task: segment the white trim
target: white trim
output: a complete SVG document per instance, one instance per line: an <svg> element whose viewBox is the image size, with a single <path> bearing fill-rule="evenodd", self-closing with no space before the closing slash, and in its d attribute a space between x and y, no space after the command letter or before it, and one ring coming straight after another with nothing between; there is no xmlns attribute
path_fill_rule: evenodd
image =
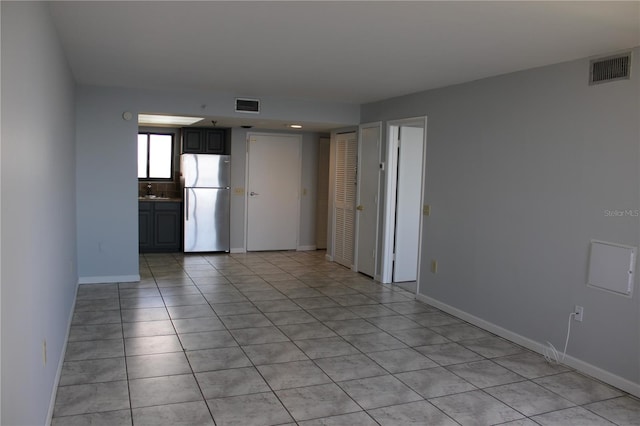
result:
<svg viewBox="0 0 640 426"><path fill-rule="evenodd" d="M419 294L421 269L420 265L422 264L422 242L424 237L423 230L424 220L425 216L422 211L424 207L425 201L426 176L427 162L427 130L428 122L427 116L424 116L423 131L423 147L422 154L423 152L421 179L421 188L420 195L421 199L420 206L421 208L419 224L418 260L416 276L416 294Z"/></svg>
<svg viewBox="0 0 640 426"><path fill-rule="evenodd" d="M246 249L244 248L231 248L230 251L231 254L246 253Z"/></svg>
<svg viewBox="0 0 640 426"><path fill-rule="evenodd" d="M393 249L394 235L397 175L394 171L397 171L397 155L398 141L397 126L387 123L387 153L385 161L386 165L385 170L385 192L383 226L382 261L381 271L382 283L392 283L393 257Z"/></svg>
<svg viewBox="0 0 640 426"><path fill-rule="evenodd" d="M140 275L138 274L136 275L130 275L108 276L98 276L80 277L78 281L79 284L106 284L111 283L132 282L136 282L140 281Z"/></svg>
<svg viewBox="0 0 640 426"><path fill-rule="evenodd" d="M362 134L364 129L373 128L378 128L377 157L377 163L381 164L382 146L382 121L367 123L359 125L357 137L357 183L356 206L360 204L362 181ZM380 209L380 198L381 193L380 188L380 170L378 167L376 196L378 200L376 208L375 237L375 245L373 248L375 252L373 274L377 274L379 255L378 247L379 243ZM354 272L358 272L359 236L360 215L356 209L355 215L354 230L354 257L353 268Z"/></svg>
<svg viewBox="0 0 640 426"><path fill-rule="evenodd" d="M415 299L428 304L490 332L538 353L542 354L547 345L528 338L454 307L427 296L421 294L417 294ZM638 397L640 397L640 383L636 383L574 357L567 355L564 361L566 365L600 380Z"/></svg>
<svg viewBox="0 0 640 426"><path fill-rule="evenodd" d="M327 248L325 257L328 261L333 262L333 255L335 251L335 220L334 216L335 206L336 158L336 142L337 134L333 131L330 136L329 157L328 195L327 212Z"/></svg>
<svg viewBox="0 0 640 426"><path fill-rule="evenodd" d="M52 422L52 418L54 411L58 388L66 353L69 335L76 304L79 281L75 288L73 301L68 319L67 330L60 355L59 363L57 368L56 375L54 379L53 388L51 393L51 397L45 425L50 426Z"/></svg>
<svg viewBox="0 0 640 426"><path fill-rule="evenodd" d="M298 246L296 250L299 251L313 251L317 250L316 245L307 245L305 246Z"/></svg>
<svg viewBox="0 0 640 426"><path fill-rule="evenodd" d="M245 136L245 176L244 183L245 187L244 194L244 212L243 223L244 229L243 233L244 239L243 237L244 252L246 252L248 237L248 213L249 173L249 155L250 135L249 131Z"/></svg>

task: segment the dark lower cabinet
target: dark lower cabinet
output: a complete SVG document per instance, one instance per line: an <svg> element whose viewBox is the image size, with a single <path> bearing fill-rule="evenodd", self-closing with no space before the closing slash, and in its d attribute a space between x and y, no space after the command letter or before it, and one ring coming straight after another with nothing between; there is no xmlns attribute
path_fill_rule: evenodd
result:
<svg viewBox="0 0 640 426"><path fill-rule="evenodd" d="M139 202L139 250L141 253L148 252L180 252L182 243L182 204L179 202L163 201L159 202Z"/></svg>
<svg viewBox="0 0 640 426"><path fill-rule="evenodd" d="M139 252L146 252L150 251L153 242L152 238L153 228L152 224L153 222L152 212L154 203L150 202L139 202Z"/></svg>

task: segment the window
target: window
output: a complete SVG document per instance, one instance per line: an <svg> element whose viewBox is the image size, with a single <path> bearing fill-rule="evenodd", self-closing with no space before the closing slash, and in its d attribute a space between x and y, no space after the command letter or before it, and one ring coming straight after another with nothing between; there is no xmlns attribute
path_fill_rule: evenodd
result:
<svg viewBox="0 0 640 426"><path fill-rule="evenodd" d="M174 134L138 133L138 178L146 180L158 179L167 180L173 179L173 145Z"/></svg>

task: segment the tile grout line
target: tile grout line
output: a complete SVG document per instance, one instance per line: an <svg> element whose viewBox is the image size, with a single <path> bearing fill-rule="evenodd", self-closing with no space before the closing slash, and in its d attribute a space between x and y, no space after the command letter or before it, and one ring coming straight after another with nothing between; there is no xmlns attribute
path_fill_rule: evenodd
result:
<svg viewBox="0 0 640 426"><path fill-rule="evenodd" d="M184 346L174 322L173 318L169 312L168 307L164 298L164 293L163 295L159 288L159 292L162 298L165 309L167 311L167 315L180 345L182 349L182 353L185 358L190 370L191 370L191 374L198 389L202 398L202 402L203 402L208 412L210 417L214 423L215 426L216 422L212 412L208 404L202 388L196 376L196 372L194 370L190 360L187 355L187 351ZM184 267L183 263L181 266L183 271L188 274ZM202 297L204 297L198 286L196 286ZM193 282L192 278L189 275L189 279ZM215 319L218 319L217 314ZM211 307L212 311L214 309ZM192 284L195 286L195 283Z"/></svg>
<svg viewBox="0 0 640 426"><path fill-rule="evenodd" d="M126 353L126 343L124 327L124 319L122 314L122 310L120 288L120 283L117 284L118 296L118 302L120 317L120 322L122 333L123 349L123 353L125 368L125 376L127 383L127 389L129 404L129 409L131 424L133 426L134 422L133 409L131 397L131 392L129 376L128 369L128 361Z"/></svg>

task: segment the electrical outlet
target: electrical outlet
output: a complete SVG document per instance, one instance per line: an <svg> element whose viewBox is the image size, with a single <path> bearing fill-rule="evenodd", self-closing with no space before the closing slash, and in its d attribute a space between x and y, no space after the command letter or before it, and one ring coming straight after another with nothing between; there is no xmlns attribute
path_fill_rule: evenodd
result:
<svg viewBox="0 0 640 426"><path fill-rule="evenodd" d="M430 216L430 212L431 208L430 205L426 204L424 205L423 206L423 215L426 216Z"/></svg>
<svg viewBox="0 0 640 426"><path fill-rule="evenodd" d="M575 306L574 311L575 315L574 316L574 320L577 321L581 322L583 321L583 317L584 309L582 306L576 305Z"/></svg>

